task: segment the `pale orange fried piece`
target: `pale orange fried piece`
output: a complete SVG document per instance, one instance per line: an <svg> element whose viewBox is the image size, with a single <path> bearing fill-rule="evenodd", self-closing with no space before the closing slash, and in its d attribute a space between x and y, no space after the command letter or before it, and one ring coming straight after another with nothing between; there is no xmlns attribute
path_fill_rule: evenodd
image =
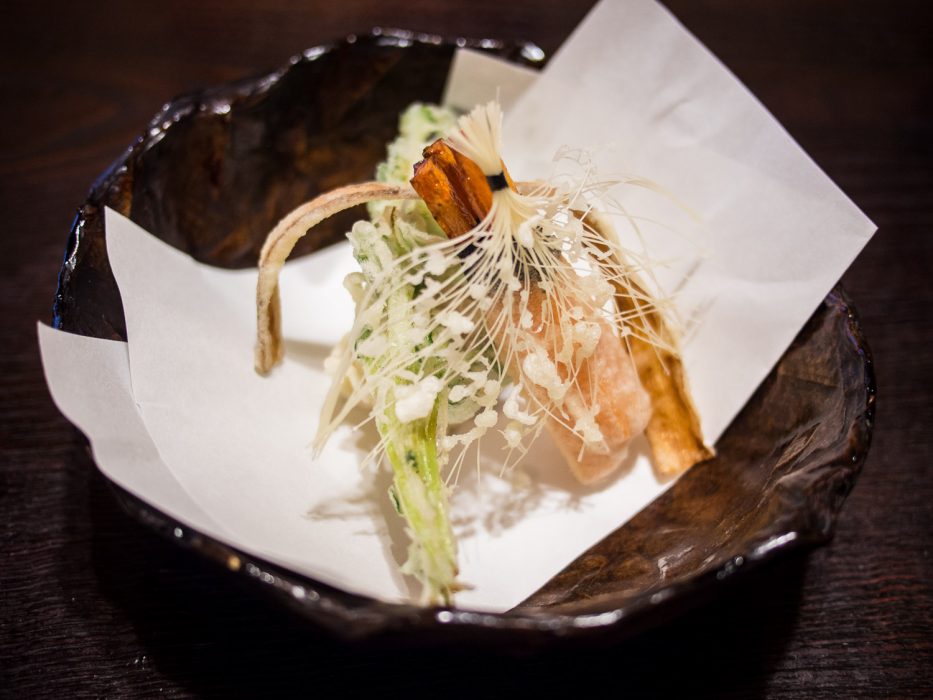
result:
<svg viewBox="0 0 933 700"><path fill-rule="evenodd" d="M635 365L624 343L614 334L610 325L592 313L586 320L600 324L600 337L593 354L579 362L574 381L570 381L571 368L565 363L555 362L559 376L568 388L560 409L566 416L549 418L546 427L575 477L583 484L594 484L619 469L627 454L627 446L630 440L644 431L652 414L651 400L641 385ZM574 428L590 406L600 407L595 419L602 436L601 445L586 444ZM535 319L541 319L544 306L549 305L551 314L563 313L536 284L532 283L527 307ZM561 323L554 322L539 324L534 332L544 348L562 347L564 339L560 335ZM531 389L539 402L547 402L547 389L533 384ZM525 358L520 354L511 364L520 364Z"/></svg>

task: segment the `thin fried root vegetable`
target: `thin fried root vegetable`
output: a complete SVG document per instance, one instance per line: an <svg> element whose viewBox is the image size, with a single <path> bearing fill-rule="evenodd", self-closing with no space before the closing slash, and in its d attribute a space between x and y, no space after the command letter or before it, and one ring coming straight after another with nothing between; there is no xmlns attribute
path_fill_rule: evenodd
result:
<svg viewBox="0 0 933 700"><path fill-rule="evenodd" d="M658 472L664 476L676 476L695 464L715 456L715 451L704 443L697 414L686 385L682 362L678 356L660 346L650 344L633 335L628 342L643 386L651 397L653 413L645 432L650 444ZM674 347L673 335L661 315L651 308L637 315L651 326L653 331L665 340L665 346ZM618 284L614 284L616 289L615 300L620 312L627 313L635 311L639 301ZM592 229L609 242L614 242L616 237L609 224L599 216L591 215L583 218ZM618 246L607 245L603 250L617 257ZM635 287L645 299L643 287L635 282ZM615 264L624 264L623 260L615 259Z"/></svg>
<svg viewBox="0 0 933 700"><path fill-rule="evenodd" d="M581 483L592 484L604 478L617 469L625 457L629 440L643 431L651 414L651 402L639 383L635 367L623 341L614 334L610 326L591 313L585 320L599 325L600 335L593 355L584 359L574 370L565 362L554 361L560 380L567 388L558 415L550 416L545 425L574 475ZM417 164L411 183L447 235L454 238L476 227L488 213L494 196L489 180L474 162L439 140L424 150L424 160ZM542 353L554 359L554 350L564 346L559 317L570 310L557 308L535 281L529 281L527 308L539 322L537 329L528 335L535 337L536 347L514 348L508 371L516 379L522 376L524 363ZM595 425L588 428L602 433L598 445L587 444L581 434L592 406L599 406ZM551 401L548 389L532 382L525 382L536 404L545 406ZM515 190L528 190L528 185L513 183L502 165L504 184ZM503 309L495 306L486 314L489 319L498 317ZM504 337L496 337L499 347L507 344ZM514 324L519 314L509 312Z"/></svg>
<svg viewBox="0 0 933 700"><path fill-rule="evenodd" d="M405 200L418 198L418 194L409 187L376 182L368 182L339 188L321 195L297 208L283 218L268 235L261 252L259 262L259 278L257 286L257 341L254 360L256 371L262 374L268 373L282 358L284 351L281 332L281 315L278 282L280 270L299 239L318 223L346 209L375 200Z"/></svg>

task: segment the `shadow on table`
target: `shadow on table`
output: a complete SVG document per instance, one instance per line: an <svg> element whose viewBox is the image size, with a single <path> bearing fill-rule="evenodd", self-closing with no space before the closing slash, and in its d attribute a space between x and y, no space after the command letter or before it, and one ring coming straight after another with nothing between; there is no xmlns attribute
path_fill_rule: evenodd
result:
<svg viewBox="0 0 933 700"><path fill-rule="evenodd" d="M613 688L629 696L762 696L773 669L777 666L795 627L807 557L797 554L748 574L709 604L632 639L602 648L564 645L545 652L522 655L468 645L431 647L382 643L348 644L292 614L206 561L150 532L122 511L102 476L89 468L88 509L93 526L92 559L101 594L124 613L140 644L141 671L155 677L136 679L150 688L167 681L197 695L258 696L291 689L302 694L349 694L369 688L387 697L435 692L441 697L478 697L598 692Z"/></svg>

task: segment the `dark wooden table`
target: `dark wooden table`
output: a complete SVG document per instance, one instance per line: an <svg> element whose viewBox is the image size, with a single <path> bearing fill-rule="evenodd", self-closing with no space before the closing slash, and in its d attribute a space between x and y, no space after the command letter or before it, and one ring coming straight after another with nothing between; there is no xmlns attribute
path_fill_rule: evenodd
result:
<svg viewBox="0 0 933 700"><path fill-rule="evenodd" d="M933 595L931 591L933 416L933 15L924 2L669 0L668 7L750 87L813 157L881 228L844 278L874 351L879 392L873 449L830 546L772 565L707 606L620 646L602 650L576 649L520 659L475 648L377 650L344 646L234 584L219 571L153 535L121 511L86 453L83 439L55 409L46 390L38 355L34 321L47 319L70 220L93 179L128 145L160 105L179 92L266 71L305 47L379 24L446 34L527 38L552 53L592 3L586 0L449 3L351 0L296 3L269 1L38 3L15 0L4 5L0 169L3 224L0 269L0 695L14 697L257 695L281 688L327 696L371 688L382 697L410 696L413 690L448 696L507 696L611 689L612 694L718 697L933 697Z"/></svg>

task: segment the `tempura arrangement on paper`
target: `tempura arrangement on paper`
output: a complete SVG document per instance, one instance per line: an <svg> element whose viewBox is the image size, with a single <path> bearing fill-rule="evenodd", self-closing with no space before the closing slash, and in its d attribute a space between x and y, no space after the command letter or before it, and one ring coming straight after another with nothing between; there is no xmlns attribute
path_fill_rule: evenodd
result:
<svg viewBox="0 0 933 700"><path fill-rule="evenodd" d="M403 571L422 581L425 603L449 602L459 586L456 545L448 513L448 490L473 452L466 450L490 431L499 430L507 448L506 467L515 464L542 430L548 431L576 478L584 484L599 483L623 464L630 439L645 432L658 473L672 477L713 454L703 439L687 388L667 301L652 293L650 264L621 246L605 214L618 207L612 190L621 186L654 186L640 179L600 179L590 172L575 183L513 182L500 156L501 110L491 102L458 119L446 109L414 104L402 117L400 134L377 173L377 181L343 187L318 197L286 216L269 235L261 253L257 301L256 370L267 374L283 356L278 273L298 239L317 223L341 210L366 202L371 219L357 222L348 235L361 270L344 281L357 306L353 327L327 361L335 381L324 401L314 448L318 454L336 427L362 406L381 437L370 456L389 462L395 478L388 494L406 524L411 543Z"/></svg>

